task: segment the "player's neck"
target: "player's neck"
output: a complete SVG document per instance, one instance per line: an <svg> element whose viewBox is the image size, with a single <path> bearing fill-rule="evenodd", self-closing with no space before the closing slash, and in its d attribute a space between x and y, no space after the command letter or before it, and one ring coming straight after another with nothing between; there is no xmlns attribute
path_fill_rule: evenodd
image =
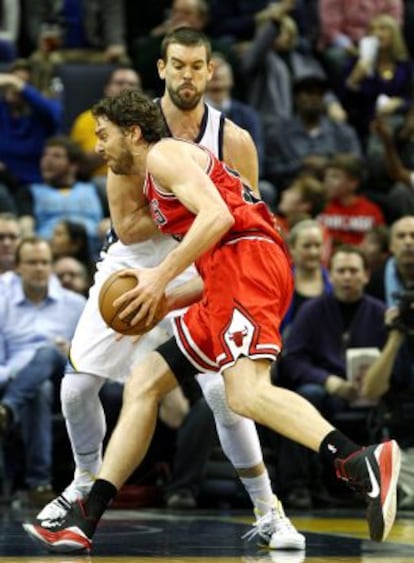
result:
<svg viewBox="0 0 414 563"><path fill-rule="evenodd" d="M175 137L182 138L193 141L198 137L205 109L204 102L202 101L192 110L185 111L177 107L168 96L164 96L161 100L161 107L166 121L171 133Z"/></svg>

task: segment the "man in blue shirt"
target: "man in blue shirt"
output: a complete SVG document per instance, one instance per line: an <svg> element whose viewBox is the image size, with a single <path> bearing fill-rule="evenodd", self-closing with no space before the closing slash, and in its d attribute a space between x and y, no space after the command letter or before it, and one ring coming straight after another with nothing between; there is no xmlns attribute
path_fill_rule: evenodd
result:
<svg viewBox="0 0 414 563"><path fill-rule="evenodd" d="M52 274L52 251L47 241L34 237L21 240L16 253L16 272L8 272L0 277L0 382L0 435L6 435L14 423L21 423L26 455L26 483L30 490L50 487L52 458L51 437L52 391L51 377L63 375L70 341L85 303L84 297L62 288L59 282Z"/></svg>

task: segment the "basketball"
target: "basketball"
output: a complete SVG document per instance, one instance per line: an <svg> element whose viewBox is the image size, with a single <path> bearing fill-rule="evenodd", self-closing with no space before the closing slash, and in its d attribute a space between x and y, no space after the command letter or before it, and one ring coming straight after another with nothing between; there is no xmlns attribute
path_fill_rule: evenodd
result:
<svg viewBox="0 0 414 563"><path fill-rule="evenodd" d="M99 308L101 316L107 325L115 331L122 334L131 336L145 333L158 323L162 319L165 314L165 297L161 302L156 314L155 319L149 328L145 326L146 321L146 317L136 325L131 326L128 319L120 319L118 315L122 311L125 306L114 308L113 303L117 298L131 290L137 285L137 279L134 275L120 276L123 270L111 274L102 286L99 296Z"/></svg>

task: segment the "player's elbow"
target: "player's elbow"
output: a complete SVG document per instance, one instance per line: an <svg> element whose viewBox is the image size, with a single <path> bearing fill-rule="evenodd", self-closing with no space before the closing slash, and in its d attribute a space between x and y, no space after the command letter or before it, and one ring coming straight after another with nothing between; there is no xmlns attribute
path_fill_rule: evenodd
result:
<svg viewBox="0 0 414 563"><path fill-rule="evenodd" d="M214 224L220 231L223 234L229 231L233 226L235 222L234 218L230 211L226 209L225 211L220 211L214 219Z"/></svg>

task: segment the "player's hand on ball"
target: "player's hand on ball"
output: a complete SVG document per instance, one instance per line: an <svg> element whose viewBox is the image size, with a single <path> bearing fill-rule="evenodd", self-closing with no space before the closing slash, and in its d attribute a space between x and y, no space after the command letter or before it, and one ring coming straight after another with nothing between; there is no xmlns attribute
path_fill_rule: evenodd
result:
<svg viewBox="0 0 414 563"><path fill-rule="evenodd" d="M123 320L127 320L131 327L139 324L144 325L146 330L149 330L159 322L167 312L166 307L165 291L166 285L156 269L130 270L125 270L119 277L134 275L137 279L138 285L114 301L114 307L119 307L123 310L119 313L119 318Z"/></svg>

